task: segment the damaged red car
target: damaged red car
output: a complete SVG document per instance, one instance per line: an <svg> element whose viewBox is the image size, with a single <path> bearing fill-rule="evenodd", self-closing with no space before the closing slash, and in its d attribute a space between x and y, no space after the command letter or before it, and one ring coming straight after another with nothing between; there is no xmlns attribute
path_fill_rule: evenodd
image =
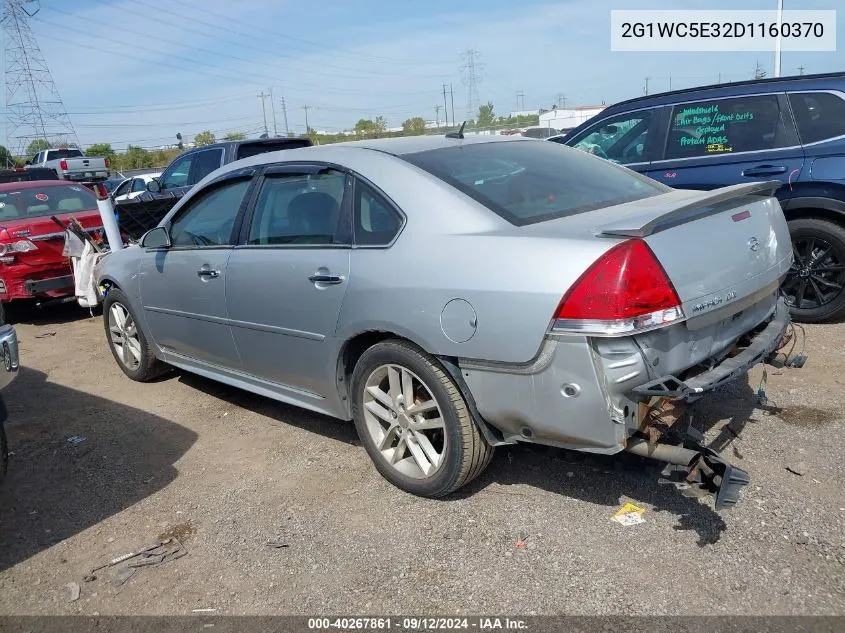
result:
<svg viewBox="0 0 845 633"><path fill-rule="evenodd" d="M76 295L73 272L69 259L63 254L65 232L56 220L65 225L72 219L76 220L89 232L101 230L102 224L97 205L97 200L92 191L83 186L56 180L23 182L0 184L0 310L6 311L9 303L21 300L36 300L42 302Z"/></svg>

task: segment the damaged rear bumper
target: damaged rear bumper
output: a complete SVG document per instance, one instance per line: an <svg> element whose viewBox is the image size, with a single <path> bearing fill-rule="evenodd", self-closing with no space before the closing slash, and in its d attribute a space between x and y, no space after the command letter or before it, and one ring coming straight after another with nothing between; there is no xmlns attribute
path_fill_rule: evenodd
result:
<svg viewBox="0 0 845 633"><path fill-rule="evenodd" d="M716 366L683 380L671 375L665 375L634 388L631 393L643 399L654 397L692 402L700 398L705 394L748 373L753 366L759 363L771 363L777 351L785 342L790 321L789 312L784 300L780 298L777 303L773 317L750 341L748 345L737 354L726 358Z"/></svg>

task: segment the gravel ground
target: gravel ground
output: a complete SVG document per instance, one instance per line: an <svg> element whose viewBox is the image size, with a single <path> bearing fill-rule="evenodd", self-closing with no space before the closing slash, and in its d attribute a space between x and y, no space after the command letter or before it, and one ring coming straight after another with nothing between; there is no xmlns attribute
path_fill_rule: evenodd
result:
<svg viewBox="0 0 845 633"><path fill-rule="evenodd" d="M659 469L636 459L607 459L524 445L499 451L489 469L477 481L448 500L424 500L399 492L377 475L349 425L178 372L150 384L133 384L118 370L106 347L101 321L70 307L17 326L24 368L4 395L9 409L10 471L0 495L0 614L189 614L196 609L216 609L217 614L371 614L845 614L845 496L842 492L842 457L845 419L845 324L807 327L809 361L803 370L768 368L768 409L754 408L762 369L694 408L694 421L711 443L752 475L737 507L716 514L711 501L685 498L672 486L658 484ZM95 581L82 580L96 566L169 535L178 536L188 552L183 558L139 570L121 586L114 583L114 569L97 572ZM645 523L626 528L608 519L626 501L645 508ZM82 591L75 602L67 584L76 582Z"/></svg>

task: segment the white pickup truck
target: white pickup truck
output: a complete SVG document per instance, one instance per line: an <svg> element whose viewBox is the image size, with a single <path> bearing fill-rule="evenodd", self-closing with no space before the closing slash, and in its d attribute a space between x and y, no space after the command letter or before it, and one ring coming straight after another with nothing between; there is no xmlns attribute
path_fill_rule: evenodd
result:
<svg viewBox="0 0 845 633"><path fill-rule="evenodd" d="M109 179L109 163L108 158L96 157L85 157L81 150L73 148L45 149L34 156L32 160L27 163L26 168L33 168L37 167L54 169L60 179L82 182L99 182Z"/></svg>

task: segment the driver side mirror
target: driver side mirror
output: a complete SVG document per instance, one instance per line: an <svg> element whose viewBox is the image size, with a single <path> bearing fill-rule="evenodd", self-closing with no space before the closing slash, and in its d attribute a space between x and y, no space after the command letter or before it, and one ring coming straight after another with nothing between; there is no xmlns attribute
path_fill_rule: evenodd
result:
<svg viewBox="0 0 845 633"><path fill-rule="evenodd" d="M145 233L141 240L141 246L144 248L167 248L171 247L171 242L168 230L163 225L152 229Z"/></svg>
<svg viewBox="0 0 845 633"><path fill-rule="evenodd" d="M161 190L161 186L158 180L154 178L147 183L146 186L147 191L154 193L159 193Z"/></svg>

